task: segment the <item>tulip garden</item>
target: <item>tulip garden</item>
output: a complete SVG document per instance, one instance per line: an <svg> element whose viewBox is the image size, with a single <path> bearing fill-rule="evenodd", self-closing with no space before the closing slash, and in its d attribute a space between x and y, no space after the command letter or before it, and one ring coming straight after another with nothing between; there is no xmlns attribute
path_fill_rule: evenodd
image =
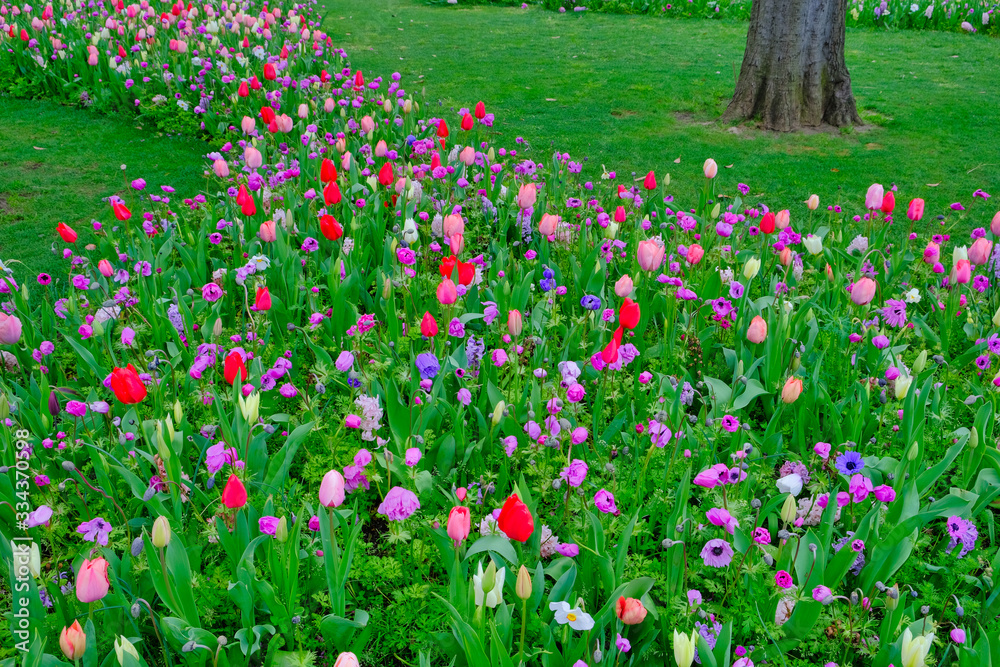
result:
<svg viewBox="0 0 1000 667"><path fill-rule="evenodd" d="M595 666L1000 665L1000 591L995 513L1000 503L1000 455L996 425L1000 394L1000 216L986 182L963 203L936 211L886 178L861 191L815 192L789 202L755 195L738 174L704 155L697 196L675 200L667 163L631 177L574 156L496 140L489 98L452 111L428 105L399 74L354 68L311 2L95 2L0 6L0 62L18 87L210 138L201 191L182 192L124 166L122 186L87 226L62 222L45 231L58 254L55 271L29 274L16 256L0 257L0 660L5 665L109 667Z"/></svg>

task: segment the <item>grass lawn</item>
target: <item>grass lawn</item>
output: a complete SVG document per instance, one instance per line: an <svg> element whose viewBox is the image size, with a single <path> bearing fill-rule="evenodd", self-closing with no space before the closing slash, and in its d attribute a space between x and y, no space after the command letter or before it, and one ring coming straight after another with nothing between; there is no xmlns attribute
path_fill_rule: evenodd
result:
<svg viewBox="0 0 1000 667"><path fill-rule="evenodd" d="M143 177L160 195L159 185L171 185L177 189L176 197L193 196L203 185L204 154L208 151L207 144L197 140L172 137L138 129L140 124L131 119L107 117L45 101L29 101L0 98L0 116L5 120L0 126L0 259L23 261L33 274L40 271L50 272L66 266L51 253L56 240L55 229L59 222L66 222L80 234L79 244L87 244L92 230L91 220L106 211L107 203L102 199L123 191L132 179ZM122 165L128 166L123 176Z"/></svg>
<svg viewBox="0 0 1000 667"><path fill-rule="evenodd" d="M1000 125L996 121L1000 92L996 79L1000 40L949 33L848 30L847 59L859 108L869 124L865 130L779 135L717 123L732 92L744 50L747 22L684 20L569 12L563 15L534 8L428 6L416 0L328 0L325 26L356 67L385 76L399 70L404 86L421 94L451 120L452 111L482 99L497 118L495 129L509 146L520 135L536 149L531 158L542 159L554 148L590 160L583 174L592 179L599 176L601 163L621 174L669 171L679 203L688 203L701 183L701 164L708 156L733 169L719 169L728 192L739 180L774 204L789 208L815 191L825 206L838 197L860 201L871 182L897 183L901 198L923 197L934 214L957 200L969 208L976 188L989 189L1000 180Z"/></svg>

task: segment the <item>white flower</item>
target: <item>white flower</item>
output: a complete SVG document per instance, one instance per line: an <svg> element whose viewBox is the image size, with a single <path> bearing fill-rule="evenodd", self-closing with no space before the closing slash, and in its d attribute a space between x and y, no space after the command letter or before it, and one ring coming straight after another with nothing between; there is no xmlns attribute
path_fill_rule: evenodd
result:
<svg viewBox="0 0 1000 667"><path fill-rule="evenodd" d="M823 252L823 245L821 237L810 234L803 239L803 243L808 252L814 256Z"/></svg>
<svg viewBox="0 0 1000 667"><path fill-rule="evenodd" d="M798 474L792 473L777 480L776 485L779 491L783 493L789 493L797 497L801 492L803 487L803 480Z"/></svg>
<svg viewBox="0 0 1000 667"><path fill-rule="evenodd" d="M250 259L247 266L252 266L257 271L264 271L268 269L270 265L270 259L264 255L256 255Z"/></svg>
<svg viewBox="0 0 1000 667"><path fill-rule="evenodd" d="M927 635L921 635L915 638L908 627L904 632L901 645L901 657L903 667L924 667L927 655L931 647L934 638L933 634Z"/></svg>
<svg viewBox="0 0 1000 667"><path fill-rule="evenodd" d="M915 3L913 3L912 5L911 3L910 11L915 13L919 11L919 5Z"/></svg>
<svg viewBox="0 0 1000 667"><path fill-rule="evenodd" d="M493 587L490 592L484 594L483 585L484 572L480 562L477 567L477 574L473 574L474 586L475 606L486 606L490 608L494 608L502 602L502 596L503 586L506 568L500 568L496 573L495 582Z"/></svg>
<svg viewBox="0 0 1000 667"><path fill-rule="evenodd" d="M917 288L913 288L904 294L904 298L907 303L920 303L922 296Z"/></svg>
<svg viewBox="0 0 1000 667"><path fill-rule="evenodd" d="M569 604L563 601L549 603L550 610L555 611L555 620L561 625L569 624L574 630L583 631L590 631L595 625L593 618L589 615L576 608L571 608Z"/></svg>

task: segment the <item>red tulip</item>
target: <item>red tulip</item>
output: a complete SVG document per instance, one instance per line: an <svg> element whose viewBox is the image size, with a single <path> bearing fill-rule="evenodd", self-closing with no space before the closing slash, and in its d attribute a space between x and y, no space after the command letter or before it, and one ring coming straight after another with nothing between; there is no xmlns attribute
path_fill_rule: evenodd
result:
<svg viewBox="0 0 1000 667"><path fill-rule="evenodd" d="M534 532L534 523L532 515L527 507L516 494L512 494L504 503L497 521L498 528L511 539L522 543L526 542Z"/></svg>
<svg viewBox="0 0 1000 667"><path fill-rule="evenodd" d="M441 119L438 125L437 130L437 136L442 139L449 137L449 130L446 121L443 119Z"/></svg>
<svg viewBox="0 0 1000 667"><path fill-rule="evenodd" d="M328 183L337 179L337 171L334 162L329 159L324 159L321 164L320 179L322 183Z"/></svg>
<svg viewBox="0 0 1000 667"><path fill-rule="evenodd" d="M657 186L655 175L654 171L651 170L645 177L643 185L646 190L655 190Z"/></svg>
<svg viewBox="0 0 1000 667"><path fill-rule="evenodd" d="M132 364L128 364L126 368L114 368L110 380L110 385L115 394L117 399L124 404L135 404L140 402L147 396L147 389L140 378L138 373Z"/></svg>
<svg viewBox="0 0 1000 667"><path fill-rule="evenodd" d="M265 80L272 81L276 79L276 71L274 65L270 63L266 63L263 69L263 73Z"/></svg>
<svg viewBox="0 0 1000 667"><path fill-rule="evenodd" d="M232 351L225 359L224 364L224 379L230 385L234 384L237 375L240 376L241 381L245 381L248 376L248 371L240 353L236 351Z"/></svg>
<svg viewBox="0 0 1000 667"><path fill-rule="evenodd" d="M436 150L432 153L431 164L431 168L432 170L442 166L439 154Z"/></svg>
<svg viewBox="0 0 1000 667"><path fill-rule="evenodd" d="M78 236L77 232L64 223L60 222L57 227L57 232L64 241L68 243L73 243L77 240Z"/></svg>
<svg viewBox="0 0 1000 667"><path fill-rule="evenodd" d="M260 115L262 120L265 124L269 124L274 121L276 117L276 113L272 108L268 106L261 107Z"/></svg>
<svg viewBox="0 0 1000 667"><path fill-rule="evenodd" d="M468 131L472 129L474 125L474 117L470 114L466 113L463 117L461 121L461 129L464 131Z"/></svg>
<svg viewBox="0 0 1000 667"><path fill-rule="evenodd" d="M253 90L259 90L262 86L260 82L254 74L250 80L250 88Z"/></svg>
<svg viewBox="0 0 1000 667"><path fill-rule="evenodd" d="M269 311L272 305L271 299L268 288L265 286L263 287L258 287L256 293L255 306L258 311Z"/></svg>
<svg viewBox="0 0 1000 667"><path fill-rule="evenodd" d="M886 214L891 214L894 209L895 205L895 200L894 195L891 191L885 193L883 199L881 207L881 211Z"/></svg>
<svg viewBox="0 0 1000 667"><path fill-rule="evenodd" d="M605 364L610 364L618 360L619 350L624 329L621 324L615 331L607 346L602 350L601 357Z"/></svg>
<svg viewBox="0 0 1000 667"><path fill-rule="evenodd" d="M241 207L241 211L243 215L250 217L256 214L257 209L252 195L247 191L245 199Z"/></svg>
<svg viewBox="0 0 1000 667"><path fill-rule="evenodd" d="M335 241L343 236L343 231L342 227L333 216L328 214L320 217L320 229L323 236L329 240Z"/></svg>
<svg viewBox="0 0 1000 667"><path fill-rule="evenodd" d="M474 112L477 119L482 120L486 115L484 102L480 101L476 104Z"/></svg>
<svg viewBox="0 0 1000 667"><path fill-rule="evenodd" d="M772 234L775 230L775 214L769 211L763 215L760 224L760 230L765 234Z"/></svg>
<svg viewBox="0 0 1000 667"><path fill-rule="evenodd" d="M364 78L362 74L361 70L357 70L355 76L354 82L354 86L355 90L360 90L365 86Z"/></svg>
<svg viewBox="0 0 1000 667"><path fill-rule="evenodd" d="M422 335L428 338L432 338L437 335L438 331L439 331L438 326L433 316L428 312L425 313L421 322L420 330Z"/></svg>
<svg viewBox="0 0 1000 667"><path fill-rule="evenodd" d="M118 49L118 54L120 58L125 59L127 58L127 53L121 44L119 44Z"/></svg>
<svg viewBox="0 0 1000 667"><path fill-rule="evenodd" d="M223 490L221 499L224 506L230 509L238 509L243 507L247 501L247 492L245 487L236 474L231 474Z"/></svg>
<svg viewBox="0 0 1000 667"><path fill-rule="evenodd" d="M453 281L448 278L444 278L438 286L436 290L436 294L437 298L441 304L448 305L454 304L457 300L457 289Z"/></svg>
<svg viewBox="0 0 1000 667"><path fill-rule="evenodd" d="M249 88L247 82L243 80L240 84L237 91L239 97L244 98L249 96Z"/></svg>
<svg viewBox="0 0 1000 667"><path fill-rule="evenodd" d="M439 265L439 272L442 278L450 278L452 275L458 263L457 257L453 254L442 258L442 259Z"/></svg>
<svg viewBox="0 0 1000 667"><path fill-rule="evenodd" d="M238 191L235 202L241 206L245 204L249 196L248 190L244 184L241 184Z"/></svg>
<svg viewBox="0 0 1000 667"><path fill-rule="evenodd" d="M131 216L130 210L120 200L116 199L112 201L112 206L115 217L120 221L127 221Z"/></svg>
<svg viewBox="0 0 1000 667"><path fill-rule="evenodd" d="M280 58L283 59L287 59L289 54L289 50L288 49L287 44L282 47L280 54Z"/></svg>
<svg viewBox="0 0 1000 667"><path fill-rule="evenodd" d="M341 193L339 187L335 181L331 180L323 190L323 194L325 205L329 206L341 202Z"/></svg>
<svg viewBox="0 0 1000 667"><path fill-rule="evenodd" d="M457 262L458 276L458 283L465 286L471 285L471 284L475 277L475 265L470 262L468 263L459 261Z"/></svg>
<svg viewBox="0 0 1000 667"><path fill-rule="evenodd" d="M924 200L920 198L911 199L907 213L907 217L914 222L921 220L924 212Z"/></svg>
<svg viewBox="0 0 1000 667"><path fill-rule="evenodd" d="M626 218L626 212L624 206L618 206L615 211L614 216L614 221L619 224L625 222Z"/></svg>
<svg viewBox="0 0 1000 667"><path fill-rule="evenodd" d="M626 297L619 311L619 320L621 325L630 330L635 328L638 324L640 320L640 307L638 303Z"/></svg>
<svg viewBox="0 0 1000 667"><path fill-rule="evenodd" d="M379 171L378 176L379 183L386 187L393 185L394 177L392 166L389 162L386 162Z"/></svg>

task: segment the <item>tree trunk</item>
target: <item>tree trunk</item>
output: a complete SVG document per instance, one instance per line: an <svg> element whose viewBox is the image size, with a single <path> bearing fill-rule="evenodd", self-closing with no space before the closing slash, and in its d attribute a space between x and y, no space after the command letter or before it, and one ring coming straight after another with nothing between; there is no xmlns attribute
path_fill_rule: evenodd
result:
<svg viewBox="0 0 1000 667"><path fill-rule="evenodd" d="M754 0L743 63L733 97L724 115L724 120L760 118L765 129L787 131L824 124L842 126L861 123L853 95L845 58L846 0Z"/></svg>

